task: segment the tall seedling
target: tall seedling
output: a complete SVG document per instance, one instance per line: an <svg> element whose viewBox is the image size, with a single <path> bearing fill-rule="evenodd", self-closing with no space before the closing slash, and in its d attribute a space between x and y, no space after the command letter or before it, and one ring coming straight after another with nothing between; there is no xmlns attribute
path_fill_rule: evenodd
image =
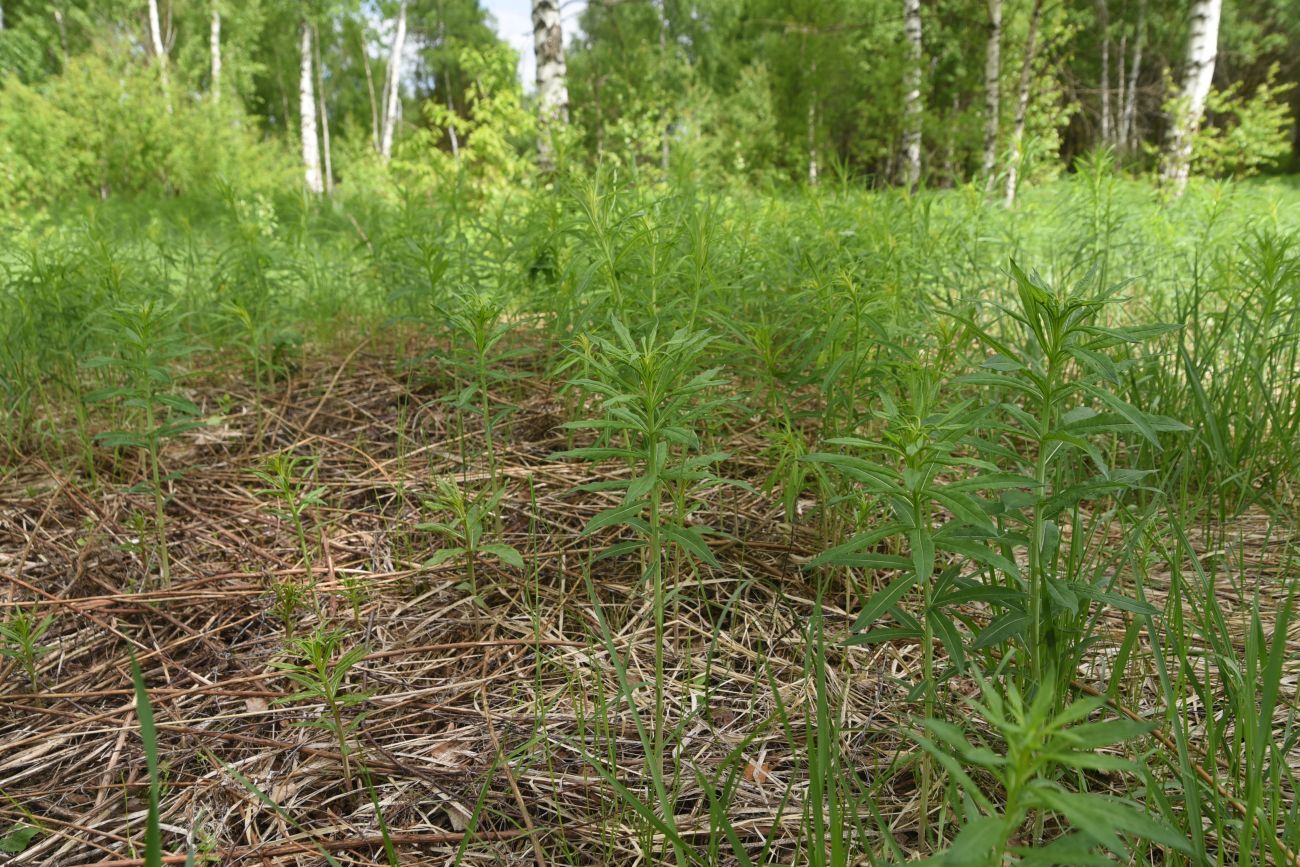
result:
<svg viewBox="0 0 1300 867"><path fill-rule="evenodd" d="M168 439L202 426L199 406L177 392L173 365L194 351L172 310L151 300L140 304L119 307L110 312L103 327L105 341L117 348L116 354L93 357L84 363L87 368L106 370L118 383L86 394L87 402L114 402L123 412L120 418L128 427L99 434L96 441L109 448L131 448L140 451L147 465L147 479L132 490L149 491L153 497L158 561L163 585L170 584L171 567L166 535L164 482L174 478L161 473L161 446Z"/></svg>
<svg viewBox="0 0 1300 867"><path fill-rule="evenodd" d="M499 366L518 351L501 352L498 345L511 331L511 324L506 318L506 306L496 297L488 293L456 294L440 311L451 328L455 352L452 361L460 370L462 380L466 383L453 398L455 407L479 415L483 424L486 449L492 485L496 484L497 469L495 429L501 415L492 407L492 388L512 377Z"/></svg>
<svg viewBox="0 0 1300 867"><path fill-rule="evenodd" d="M598 431L599 444L559 453L556 457L598 462L612 460L625 462L631 470L628 478L588 484L582 490L622 491L622 503L595 515L584 528L584 536L619 525L632 531L633 538L617 543L600 556L606 557L640 552L644 577L652 596L655 642L655 711L650 756L651 770L664 811L672 808L661 776L665 754L664 649L667 569L674 553L715 566L716 560L706 541L710 528L688 523L691 506L689 488L706 481L720 481L712 468L727 455L703 452L699 433L720 410L723 400L706 396L723 383L716 369L699 369L710 338L702 334L678 331L665 341L654 330L637 340L619 320L612 320L614 339L596 337L585 343L587 378L574 381L575 386L602 399L603 418L567 423L570 428Z"/></svg>
<svg viewBox="0 0 1300 867"><path fill-rule="evenodd" d="M1029 276L1013 262L1011 268L1018 307L1000 309L1018 325L1023 340L999 339L969 319L962 319L978 340L993 352L980 372L961 378L964 383L990 387L1016 398L1002 404L1004 422L998 427L1000 436L1025 445L998 454L1030 480L1029 492L1010 492L1001 497L1002 518L1025 531L1007 536L1013 548L1023 548L1028 569L1023 581L1008 584L1024 591L1024 608L1004 614L987 627L998 639L1013 638L1025 649L1019 677L1027 695L1050 678L1059 678L1054 694L1064 697L1088 640L1085 634L1093 606L1109 605L1126 611L1155 614L1151 607L1113 592L1113 578L1094 580L1084 573L1079 508L1088 501L1120 497L1138 488L1150 470L1111 467L1097 442L1099 436L1139 438L1158 450L1160 433L1189 430L1181 422L1144 412L1116 395L1124 363L1110 357L1116 347L1140 343L1171 330L1176 326L1158 325L1111 328L1100 325L1100 314L1121 287L1092 289L1091 273L1068 289L1054 290L1036 275ZM1076 530L1063 545L1061 522L1070 519Z"/></svg>

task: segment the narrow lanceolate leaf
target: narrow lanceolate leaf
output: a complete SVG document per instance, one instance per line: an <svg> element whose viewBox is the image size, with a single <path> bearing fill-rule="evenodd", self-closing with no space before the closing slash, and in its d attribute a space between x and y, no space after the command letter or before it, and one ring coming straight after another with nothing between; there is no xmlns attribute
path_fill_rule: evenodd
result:
<svg viewBox="0 0 1300 867"><path fill-rule="evenodd" d="M639 517L648 505L643 500L638 502L628 503L597 513L587 524L580 535L587 536L607 527L629 523L633 519Z"/></svg>
<svg viewBox="0 0 1300 867"><path fill-rule="evenodd" d="M498 543L481 545L480 551L487 554L491 554L509 565L521 570L525 568L525 563L519 551L510 545Z"/></svg>
<svg viewBox="0 0 1300 867"><path fill-rule="evenodd" d="M1083 383L1082 388L1088 393L1104 403L1127 421L1145 438L1154 446L1159 447L1159 442L1154 428L1148 415L1107 390Z"/></svg>
<svg viewBox="0 0 1300 867"><path fill-rule="evenodd" d="M870 597L852 626L852 631L860 632L875 622L897 604L901 598L918 582L915 573L909 572Z"/></svg>
<svg viewBox="0 0 1300 867"><path fill-rule="evenodd" d="M668 537L691 555L711 566L719 566L718 561L704 539L702 527L678 527L667 523L662 529Z"/></svg>
<svg viewBox="0 0 1300 867"><path fill-rule="evenodd" d="M1030 618L1025 614L1018 611L1012 611L995 618L988 626L979 633L972 647L977 650L1001 644L1013 639L1021 635Z"/></svg>
<svg viewBox="0 0 1300 867"><path fill-rule="evenodd" d="M129 650L137 714L139 719L149 781L148 800L148 810L145 832L144 861L145 867L162 867L162 851L159 806L160 790L160 775L156 731L152 707L140 668L133 650Z"/></svg>

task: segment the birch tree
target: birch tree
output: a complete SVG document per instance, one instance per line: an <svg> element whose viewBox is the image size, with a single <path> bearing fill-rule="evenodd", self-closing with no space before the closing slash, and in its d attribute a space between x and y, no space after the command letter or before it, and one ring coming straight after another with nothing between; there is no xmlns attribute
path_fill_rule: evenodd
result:
<svg viewBox="0 0 1300 867"><path fill-rule="evenodd" d="M316 103L313 76L313 48L312 29L310 23L304 19L301 24L300 61L300 98L299 103L302 151L306 188L309 193L318 195L323 192L323 188L316 116Z"/></svg>
<svg viewBox="0 0 1300 867"><path fill-rule="evenodd" d="M1147 0L1138 0L1137 17L1135 26L1133 55L1120 118L1119 140L1121 148L1126 149L1134 139L1137 107L1137 90L1146 32L1146 16Z"/></svg>
<svg viewBox="0 0 1300 867"><path fill-rule="evenodd" d="M1189 176L1193 138L1199 126L1211 86L1215 67L1222 0L1195 0L1192 4L1186 63L1180 95L1175 104L1174 114L1169 129L1163 174L1165 182L1173 186L1176 195L1181 195Z"/></svg>
<svg viewBox="0 0 1300 867"><path fill-rule="evenodd" d="M1001 71L1000 62L1002 31L1002 0L988 0L989 22L989 32L986 51L985 78L985 92L986 112L984 132L982 174L985 178L986 190L991 191L995 182L995 171L1000 120L1000 107L1001 103L1000 82Z"/></svg>
<svg viewBox="0 0 1300 867"><path fill-rule="evenodd" d="M167 55L163 39L159 12L157 0L148 0L148 14L150 30L151 46L160 71L161 83L164 99L170 112L170 91Z"/></svg>
<svg viewBox="0 0 1300 867"><path fill-rule="evenodd" d="M1042 0L1034 0L1021 66L1017 90L1016 107L1007 171L1005 194L1005 204L1009 208L1014 204L1021 161L1026 120L1031 94L1032 74L1042 7Z"/></svg>
<svg viewBox="0 0 1300 867"><path fill-rule="evenodd" d="M395 127L397 122L400 98L401 67L407 28L407 1L403 0L399 6L397 21L391 47L386 83L385 106L380 152L385 162L390 158Z"/></svg>
<svg viewBox="0 0 1300 867"><path fill-rule="evenodd" d="M904 30L907 43L907 66L904 78L904 115L905 123L903 141L903 180L910 189L915 189L920 180L923 107L921 88L922 78L922 28L920 0L904 0Z"/></svg>
<svg viewBox="0 0 1300 867"><path fill-rule="evenodd" d="M380 150L380 127L378 103L366 40L366 29L362 26L358 31L358 39L362 64L364 71L369 101L371 125L371 137L372 147L377 154Z"/></svg>
<svg viewBox="0 0 1300 867"><path fill-rule="evenodd" d="M533 0L532 12L536 73L541 131L539 138L539 155L541 164L546 168L553 167L552 131L554 126L568 122L568 96L561 21L558 0Z"/></svg>
<svg viewBox="0 0 1300 867"><path fill-rule="evenodd" d="M1100 136L1103 144L1110 144L1113 137L1113 130L1111 110L1110 69L1110 51L1111 43L1109 31L1109 10L1107 0L1097 0L1097 19L1100 32L1100 47L1101 51L1100 66Z"/></svg>
<svg viewBox="0 0 1300 867"><path fill-rule="evenodd" d="M332 155L329 120L326 104L326 98L323 75L323 64L321 59L319 30L313 25L313 42L316 81L316 91L318 110L318 122L320 127L323 149L323 165L322 174L323 186L326 193L333 193Z"/></svg>
<svg viewBox="0 0 1300 867"><path fill-rule="evenodd" d="M211 8L209 43L210 53L210 75L211 79L210 86L211 97L214 104L219 104L221 95L221 76L222 66L221 43L221 15L218 0L213 0Z"/></svg>

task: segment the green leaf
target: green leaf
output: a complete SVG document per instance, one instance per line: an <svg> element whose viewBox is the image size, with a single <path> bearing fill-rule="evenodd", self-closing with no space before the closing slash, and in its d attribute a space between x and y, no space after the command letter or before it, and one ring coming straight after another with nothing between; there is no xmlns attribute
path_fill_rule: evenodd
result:
<svg viewBox="0 0 1300 867"><path fill-rule="evenodd" d="M633 519L639 517L646 507L646 503L642 501L628 503L597 513L585 526L580 535L587 536L607 527L622 524L627 524Z"/></svg>
<svg viewBox="0 0 1300 867"><path fill-rule="evenodd" d="M424 561L424 565L428 567L432 567L440 565L450 560L463 556L466 552L465 548L456 547L454 548L445 548L437 551Z"/></svg>
<svg viewBox="0 0 1300 867"><path fill-rule="evenodd" d="M491 554L509 565L521 570L525 569L525 563L519 551L510 545L498 543L482 545L479 550L485 553Z"/></svg>
<svg viewBox="0 0 1300 867"><path fill-rule="evenodd" d="M860 632L875 622L897 603L917 582L915 573L908 573L894 581L885 588L877 592L870 597L859 614L851 628L852 632Z"/></svg>
<svg viewBox="0 0 1300 867"><path fill-rule="evenodd" d="M705 541L702 528L696 527L688 527L682 528L669 524L664 524L661 528L667 537L693 556L711 566L715 567L719 565L714 554Z"/></svg>
<svg viewBox="0 0 1300 867"><path fill-rule="evenodd" d="M153 710L143 676L133 649L129 648L131 671L141 735L146 759L146 767L149 781L148 804L145 833L144 862L145 867L162 867L162 850L159 805L161 779Z"/></svg>
<svg viewBox="0 0 1300 867"><path fill-rule="evenodd" d="M14 854L23 852L40 832L39 828L28 825L18 824L7 833L0 841L0 852Z"/></svg>
<svg viewBox="0 0 1300 867"><path fill-rule="evenodd" d="M1012 611L999 616L980 632L971 648L977 650L1004 643L1021 635L1029 621L1028 615L1018 611Z"/></svg>

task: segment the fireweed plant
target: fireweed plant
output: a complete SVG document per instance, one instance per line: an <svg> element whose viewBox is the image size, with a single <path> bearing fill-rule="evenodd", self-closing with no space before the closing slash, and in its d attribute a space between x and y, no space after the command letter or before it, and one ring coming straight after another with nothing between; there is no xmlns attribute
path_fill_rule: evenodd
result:
<svg viewBox="0 0 1300 867"><path fill-rule="evenodd" d="M162 471L162 448L165 441L203 426L200 409L193 401L178 392L174 367L194 352L173 310L152 300L134 305L121 305L110 312L102 326L105 340L117 348L114 354L96 356L86 361L84 366L117 381L85 395L88 403L109 403L118 410L118 420L127 423L122 428L99 434L95 440L106 449L135 449L145 460L146 478L132 489L150 493L153 500L157 558L162 585L170 585L171 566L166 527L165 505L167 498L165 484L175 477Z"/></svg>
<svg viewBox="0 0 1300 867"><path fill-rule="evenodd" d="M658 801L665 812L671 803L663 776L667 727L665 699L665 620L670 583L679 577L678 567L696 560L712 567L718 564L706 540L713 530L690 520L696 505L690 496L694 486L721 481L712 468L726 457L724 453L704 452L699 434L724 407L724 400L713 394L723 383L716 369L702 369L703 355L710 341L706 335L679 330L665 340L652 329L637 339L619 319L613 319L613 338L597 337L583 344L583 360L588 376L572 384L601 399L602 418L568 422L569 430L597 432L597 444L557 453L555 459L623 463L629 472L625 478L589 483L579 490L621 493L621 503L598 513L586 523L583 536L616 527L631 534L602 552L597 559L637 554L642 566L642 579L652 597L654 628L654 715L646 751ZM679 864L686 858L679 840L674 840L674 852Z"/></svg>

